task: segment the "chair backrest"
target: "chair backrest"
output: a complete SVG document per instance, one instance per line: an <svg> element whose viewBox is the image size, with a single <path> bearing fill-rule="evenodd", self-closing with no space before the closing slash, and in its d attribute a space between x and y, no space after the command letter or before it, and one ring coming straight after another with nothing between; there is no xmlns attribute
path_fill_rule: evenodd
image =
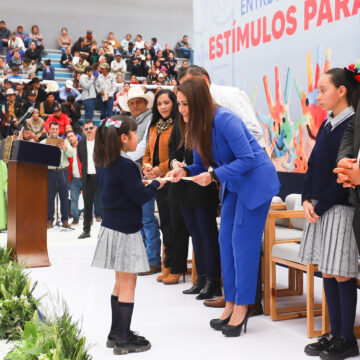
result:
<svg viewBox="0 0 360 360"><path fill-rule="evenodd" d="M291 194L286 197L285 201L287 210L303 210L301 199L301 194ZM292 226L294 229L303 230L304 226L305 220L304 218L290 218L290 222Z"/></svg>
<svg viewBox="0 0 360 360"><path fill-rule="evenodd" d="M280 218L281 219L276 219L275 222L276 225L285 227L289 227L289 219L285 219L287 218L282 219ZM284 201L278 196L274 196L272 199L271 205L272 204L284 204Z"/></svg>

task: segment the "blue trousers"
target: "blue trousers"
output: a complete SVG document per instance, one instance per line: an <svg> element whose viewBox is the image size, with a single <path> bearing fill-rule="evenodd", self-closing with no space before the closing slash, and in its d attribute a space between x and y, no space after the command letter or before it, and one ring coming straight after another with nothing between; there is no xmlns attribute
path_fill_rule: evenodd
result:
<svg viewBox="0 0 360 360"><path fill-rule="evenodd" d="M82 179L73 177L71 182L70 184L70 188L71 208L71 212L73 219L79 219L79 211L78 204L80 192L82 188Z"/></svg>
<svg viewBox="0 0 360 360"><path fill-rule="evenodd" d="M238 198L237 194L225 191L222 203L222 212L219 239L221 260L223 275L223 281L225 300L235 302L236 305L241 305L254 304L255 300L257 285L262 236L271 201L269 201L258 207L252 210L247 209L244 205Z"/></svg>
<svg viewBox="0 0 360 360"><path fill-rule="evenodd" d="M111 97L105 102L103 102L100 97L100 99L99 103L100 111L100 115L101 119L104 119L108 117L111 117L113 113L113 105L114 99L115 98Z"/></svg>
<svg viewBox="0 0 360 360"><path fill-rule="evenodd" d="M206 206L197 206L189 208L182 208L182 213L187 227L192 237L192 240L195 257L196 268L198 275L204 275L208 278L220 278L221 274L220 255L218 236L218 230L216 221L217 211L217 205L208 205Z"/></svg>
<svg viewBox="0 0 360 360"><path fill-rule="evenodd" d="M93 99L89 99L83 100L84 108L85 111L84 120L93 120L95 107L95 98L91 98Z"/></svg>
<svg viewBox="0 0 360 360"><path fill-rule="evenodd" d="M60 203L61 221L64 222L68 221L69 212L68 191L69 193L68 178L68 170L61 169L57 170L48 170L48 188L47 211L47 220L54 220L54 214L55 210L54 207L56 194L59 193Z"/></svg>
<svg viewBox="0 0 360 360"><path fill-rule="evenodd" d="M194 63L194 53L193 49L189 49L184 47L180 47L179 50L179 54L181 57L185 57L190 59L190 65L193 65Z"/></svg>
<svg viewBox="0 0 360 360"><path fill-rule="evenodd" d="M148 259L149 265L156 266L161 266L161 260L160 253L161 245L160 234L158 224L154 214L155 200L154 198L149 201L143 205L143 227L141 231L145 245Z"/></svg>

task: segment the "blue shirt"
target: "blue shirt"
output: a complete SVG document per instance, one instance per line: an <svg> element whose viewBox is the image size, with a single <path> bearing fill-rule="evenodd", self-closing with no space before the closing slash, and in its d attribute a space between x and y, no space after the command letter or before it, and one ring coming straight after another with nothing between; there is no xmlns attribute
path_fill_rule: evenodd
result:
<svg viewBox="0 0 360 360"><path fill-rule="evenodd" d="M66 101L68 96L71 95L73 95L74 96L76 101L80 101L82 100L82 96L80 92L78 90L74 88L70 89L70 92L66 91L66 87L65 86L61 88L60 87L58 94L59 92L59 97L62 102Z"/></svg>
<svg viewBox="0 0 360 360"><path fill-rule="evenodd" d="M103 208L103 213L102 226L114 230L124 233L134 233L138 231L142 228L142 206L155 196L156 191L159 186L159 182L155 180L146 187L142 182L140 172L137 166L132 160L120 156L111 167L101 167L98 172L97 177Z"/></svg>

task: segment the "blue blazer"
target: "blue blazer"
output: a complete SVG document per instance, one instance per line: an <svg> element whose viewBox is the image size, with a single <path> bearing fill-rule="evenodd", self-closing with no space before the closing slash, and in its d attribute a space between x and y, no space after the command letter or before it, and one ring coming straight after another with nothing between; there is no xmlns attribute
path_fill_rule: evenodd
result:
<svg viewBox="0 0 360 360"><path fill-rule="evenodd" d="M216 175L222 185L222 197L226 189L230 192L237 193L240 200L248 209L252 210L272 199L272 197L278 194L280 187L280 183L275 169L271 161L266 153L260 146L253 136L246 127L240 117L228 110L219 106L216 111L213 121L212 138L212 151L213 159L215 163L213 167ZM192 176L200 173L206 171L199 155L195 148L194 153L194 164L187 167Z"/></svg>

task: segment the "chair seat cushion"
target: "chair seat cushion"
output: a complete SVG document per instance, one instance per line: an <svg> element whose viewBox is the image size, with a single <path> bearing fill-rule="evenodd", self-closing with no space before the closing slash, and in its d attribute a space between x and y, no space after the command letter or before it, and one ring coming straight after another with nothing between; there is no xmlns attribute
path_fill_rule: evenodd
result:
<svg viewBox="0 0 360 360"><path fill-rule="evenodd" d="M286 227L279 226L275 226L275 240L278 241L289 240L293 240L297 239L301 240L302 238L303 231L302 230L294 229L290 229Z"/></svg>
<svg viewBox="0 0 360 360"><path fill-rule="evenodd" d="M299 254L300 244L298 243L286 243L284 244L277 244L272 247L272 257L276 257L281 259L299 263L298 252Z"/></svg>

